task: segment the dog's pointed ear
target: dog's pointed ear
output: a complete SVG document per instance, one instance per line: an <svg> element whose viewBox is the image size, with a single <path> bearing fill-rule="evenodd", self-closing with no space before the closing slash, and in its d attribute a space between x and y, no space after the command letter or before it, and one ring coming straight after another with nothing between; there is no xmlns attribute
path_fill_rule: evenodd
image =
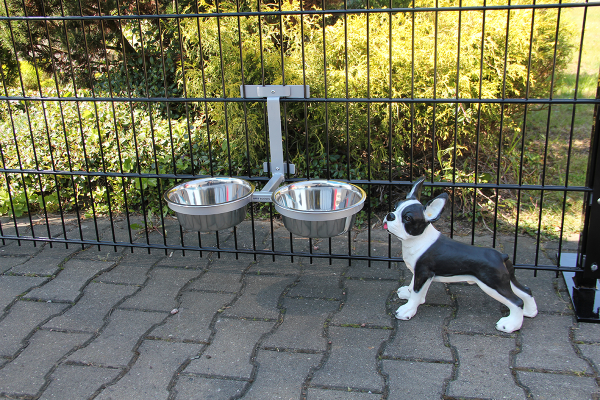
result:
<svg viewBox="0 0 600 400"><path fill-rule="evenodd" d="M415 183L413 185L410 192L409 193L406 197L406 199L412 199L421 201L420 200L421 191L423 184L424 180L425 182L425 177L422 177Z"/></svg>
<svg viewBox="0 0 600 400"><path fill-rule="evenodd" d="M425 208L424 215L426 220L430 222L434 222L438 220L441 216L444 210L445 205L448 198L448 193L443 193L435 198L428 202Z"/></svg>

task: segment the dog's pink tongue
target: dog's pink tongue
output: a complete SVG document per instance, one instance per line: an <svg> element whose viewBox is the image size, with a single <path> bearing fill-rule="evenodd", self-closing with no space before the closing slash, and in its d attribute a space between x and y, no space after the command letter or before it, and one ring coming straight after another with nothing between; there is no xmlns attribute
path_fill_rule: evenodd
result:
<svg viewBox="0 0 600 400"><path fill-rule="evenodd" d="M383 229L386 229L387 231L387 223L384 223L383 225Z"/></svg>

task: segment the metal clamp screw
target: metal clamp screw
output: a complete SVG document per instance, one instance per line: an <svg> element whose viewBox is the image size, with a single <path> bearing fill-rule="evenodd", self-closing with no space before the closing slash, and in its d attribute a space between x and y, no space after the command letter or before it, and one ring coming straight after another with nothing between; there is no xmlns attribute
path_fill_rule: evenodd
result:
<svg viewBox="0 0 600 400"><path fill-rule="evenodd" d="M598 265L597 263L593 263L590 268L592 270L590 271L596 272L598 269Z"/></svg>

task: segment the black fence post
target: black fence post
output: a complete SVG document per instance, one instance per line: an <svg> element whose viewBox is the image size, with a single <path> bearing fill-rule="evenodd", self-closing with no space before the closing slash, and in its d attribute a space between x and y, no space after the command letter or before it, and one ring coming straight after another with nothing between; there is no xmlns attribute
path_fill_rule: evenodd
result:
<svg viewBox="0 0 600 400"><path fill-rule="evenodd" d="M582 269L575 273L563 273L566 282L572 299L578 321L600 322L600 292L598 285L600 274L599 266L600 262L600 105L595 104L594 117L586 186L592 189L591 193L586 191L584 198L584 225L580 240L577 258L577 266ZM599 74L596 95L596 99L600 99L600 72Z"/></svg>

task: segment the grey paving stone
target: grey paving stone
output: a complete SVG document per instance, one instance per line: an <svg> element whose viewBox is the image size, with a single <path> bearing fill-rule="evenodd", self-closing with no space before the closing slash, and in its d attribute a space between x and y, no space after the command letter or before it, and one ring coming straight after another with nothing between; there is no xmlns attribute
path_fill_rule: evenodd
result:
<svg viewBox="0 0 600 400"><path fill-rule="evenodd" d="M259 400L268 399L295 399L301 397L301 388L309 372L310 368L317 365L321 359L321 355L270 351L263 351L258 352L257 358L258 368L258 372L254 381L248 392L244 395L244 399L255 399Z"/></svg>
<svg viewBox="0 0 600 400"><path fill-rule="evenodd" d="M82 250L81 246L73 244L68 244L68 245L60 243L46 243L35 256L36 258L53 260L61 261L71 257Z"/></svg>
<svg viewBox="0 0 600 400"><path fill-rule="evenodd" d="M120 263L132 265L133 264L140 266L152 266L158 264L164 258L168 257L168 250L166 254L164 249L151 249L149 254L148 249L140 248L134 248L132 253L130 249L124 249L122 253L122 257L118 259Z"/></svg>
<svg viewBox="0 0 600 400"><path fill-rule="evenodd" d="M329 330L330 340L332 344L330 356L322 368L316 371L311 382L312 385L362 389L377 391L383 391L383 379L377 370L377 353L383 341L389 337L390 331L378 329L335 327L331 326Z"/></svg>
<svg viewBox="0 0 600 400"><path fill-rule="evenodd" d="M203 269L208 267L209 260L206 256L201 258L200 252L194 251L186 251L184 256L181 251L168 250L168 255L160 259L156 265L159 266L174 267L194 269Z"/></svg>
<svg viewBox="0 0 600 400"><path fill-rule="evenodd" d="M33 225L36 236L41 236L64 237L65 230L68 238L72 236L68 233L72 233L77 221L76 217L74 218L68 215L58 216L47 215L47 219L45 215L41 215L36 217L32 217Z"/></svg>
<svg viewBox="0 0 600 400"><path fill-rule="evenodd" d="M284 303L285 312L283 322L272 335L267 338L263 344L264 347L308 350L325 351L327 346L327 342L323 331L325 322L328 315L337 309L339 304L337 301L328 301L312 299L295 299L285 298Z"/></svg>
<svg viewBox="0 0 600 400"><path fill-rule="evenodd" d="M147 274L151 267L147 265L122 264L122 262L114 268L100 275L95 281L103 283L123 284L132 285L142 285L146 280L148 276Z"/></svg>
<svg viewBox="0 0 600 400"><path fill-rule="evenodd" d="M97 246L90 246L85 249L72 257L73 260L86 260L95 261L112 262L116 262L120 260L125 252L129 252L129 249L125 249L118 246L115 252L115 246L100 246L100 250ZM112 241L112 238L109 239Z"/></svg>
<svg viewBox="0 0 600 400"><path fill-rule="evenodd" d="M0 256L0 274L4 273L12 268L16 266L24 263L29 260L30 256Z"/></svg>
<svg viewBox="0 0 600 400"><path fill-rule="evenodd" d="M309 252L309 247L311 243L319 247L319 245L326 242L326 239L314 239L310 240L307 238L294 235L290 244L290 233L282 224L275 220L273 235L270 232L270 227L267 235L262 242L264 247L270 250L274 249L277 251L284 251L289 252L292 248L296 252Z"/></svg>
<svg viewBox="0 0 600 400"><path fill-rule="evenodd" d="M600 344L600 324L594 323L577 323L574 327L574 340L577 342L593 343Z"/></svg>
<svg viewBox="0 0 600 400"><path fill-rule="evenodd" d="M331 390L316 388L309 388L307 392L307 400L377 400L382 398L381 394L377 394L365 392L361 392L344 390Z"/></svg>
<svg viewBox="0 0 600 400"><path fill-rule="evenodd" d="M403 275L404 263L401 267L397 262L390 263L386 262L371 261L370 268L367 261L357 260L353 260L352 264L348 269L345 274L346 277L353 278L382 279L398 281Z"/></svg>
<svg viewBox="0 0 600 400"><path fill-rule="evenodd" d="M262 275L258 276L245 276L246 284L241 297L234 303L232 307L226 310L224 314L229 316L262 318L277 318L279 314L279 310L277 306L280 295L285 289L289 285L295 280L291 277L269 276Z"/></svg>
<svg viewBox="0 0 600 400"><path fill-rule="evenodd" d="M26 240L20 240L20 246L17 240L7 240L5 245L0 248L0 255L5 256L28 256L37 253L43 247L43 243ZM22 236L30 236L27 234L23 234L20 229L18 233Z"/></svg>
<svg viewBox="0 0 600 400"><path fill-rule="evenodd" d="M79 366L61 365L52 373L50 385L44 391L39 400L63 400L67 398L74 399L86 399L93 395L102 385L107 383L116 378L121 371L117 369L88 366Z"/></svg>
<svg viewBox="0 0 600 400"><path fill-rule="evenodd" d="M572 314L571 307L571 302L567 292L562 292L558 289L565 283L561 275L556 279L556 273L549 271L537 271L537 275L534 278L533 271L523 270L516 270L515 275L520 283L530 288L535 299L539 312L546 312Z"/></svg>
<svg viewBox="0 0 600 400"><path fill-rule="evenodd" d="M237 274L241 274L246 271L250 269L253 265L257 263L252 259L241 259L235 260L235 258L229 260L221 259L216 258L210 263L208 272L217 273Z"/></svg>
<svg viewBox="0 0 600 400"><path fill-rule="evenodd" d="M401 361L383 360L383 372L388 375L389 393L389 398L396 400L404 400L427 399L442 398L444 381L450 378L452 374L452 364L429 363L423 362Z"/></svg>
<svg viewBox="0 0 600 400"><path fill-rule="evenodd" d="M0 221L4 234L11 235L15 235L15 223L19 230L19 234L20 233L30 232L30 223L28 217L14 218L6 216L2 216L4 217L0 217Z"/></svg>
<svg viewBox="0 0 600 400"><path fill-rule="evenodd" d="M411 320L405 321L398 321L396 336L392 341L388 342L383 356L395 358L422 360L436 360L450 362L454 361L449 347L446 347L443 337L445 319L449 317L453 312L452 308L444 307L420 305L417 313Z"/></svg>
<svg viewBox="0 0 600 400"><path fill-rule="evenodd" d="M370 238L370 242L368 231L365 230L360 233L353 242L353 254L377 257L401 257L401 243L397 238L392 237L390 242L390 235L385 231L381 229L376 229L371 231ZM388 264L385 262L384 264L386 268ZM361 266L362 262L357 264Z"/></svg>
<svg viewBox="0 0 600 400"><path fill-rule="evenodd" d="M80 225L74 228L78 238L79 236L79 226L81 229L81 234L84 240L98 240L97 234L101 239L103 233L110 225L110 220L103 218L99 218L95 220L92 218L85 218L87 219L82 219Z"/></svg>
<svg viewBox="0 0 600 400"><path fill-rule="evenodd" d="M63 266L63 270L53 279L44 285L29 292L26 296L26 298L56 301L75 301L85 284L97 274L112 267L113 263L109 262L77 260L69 260Z"/></svg>
<svg viewBox="0 0 600 400"><path fill-rule="evenodd" d="M447 396L472 398L515 399L525 399L525 393L522 388L518 387L514 381L510 367L509 353L515 350L515 339L511 338L493 337L478 335L454 335L450 336L450 343L458 350L459 366L457 379L448 384Z"/></svg>
<svg viewBox="0 0 600 400"><path fill-rule="evenodd" d="M42 330L35 333L35 335L30 339L29 344L21 354L15 359L3 367L0 377L0 393L17 396L26 395L34 395L41 389L45 382L45 376L59 360L75 347L80 345L90 338L90 334L81 334L67 333L44 331ZM44 357L39 357L41 353Z"/></svg>
<svg viewBox="0 0 600 400"><path fill-rule="evenodd" d="M294 263L298 263L302 265L304 271L315 271L320 270L321 272L328 271L332 271L332 273L341 273L345 271L351 263L357 262L356 260L352 261L347 259L325 258L316 257L294 257Z"/></svg>
<svg viewBox="0 0 600 400"><path fill-rule="evenodd" d="M340 275L333 273L328 275L315 274L315 275L310 274L301 276L299 282L291 288L287 295L290 297L302 297L326 299L342 299L342 288L340 282Z"/></svg>
<svg viewBox="0 0 600 400"><path fill-rule="evenodd" d="M243 222L235 227L235 231L237 236L237 249L253 249L253 242L252 237L254 228L255 244L258 249L270 233L270 222L264 221L259 221L255 220L253 228L250 218L250 213L247 213L247 219ZM234 247L234 236L232 231L231 236L227 239L226 244L229 247Z"/></svg>
<svg viewBox="0 0 600 400"><path fill-rule="evenodd" d="M469 234L470 235L454 235L453 239L462 243L473 245L477 247L489 247L496 248L498 251L505 252L502 242L499 237L496 238L495 247L492 234L490 233L489 235L485 235L477 234L473 237ZM445 234L449 236L444 230L440 230Z"/></svg>
<svg viewBox="0 0 600 400"><path fill-rule="evenodd" d="M193 359L184 372L194 373L224 377L243 378L247 379L251 377L253 366L251 362L251 357L255 347L261 337L273 328L275 322L256 321L222 318L215 323L216 334L212 340L211 345L207 348L199 359Z"/></svg>
<svg viewBox="0 0 600 400"><path fill-rule="evenodd" d="M139 348L139 357L128 373L113 385L106 387L97 398L106 400L119 399L138 399L142 400L153 399L166 399L169 395L167 387L180 366L198 353L203 345L179 343L173 343L157 340L145 340Z"/></svg>
<svg viewBox="0 0 600 400"><path fill-rule="evenodd" d="M587 399L592 400L600 397L600 391L593 377L582 377L567 375L539 373L534 372L518 371L517 376L522 383L529 388L534 400L553 400L557 399L564 400L580 400Z"/></svg>
<svg viewBox="0 0 600 400"><path fill-rule="evenodd" d="M191 375L180 375L175 390L177 394L175 398L178 400L198 400L199 396L207 400L227 400L242 393L244 388L249 382L239 380L208 378Z"/></svg>
<svg viewBox="0 0 600 400"><path fill-rule="evenodd" d="M143 289L127 300L120 306L124 308L133 308L147 310L170 311L177 306L176 297L179 292L187 282L200 275L202 271L168 268L156 268L151 271L151 278Z"/></svg>
<svg viewBox="0 0 600 400"><path fill-rule="evenodd" d="M0 278L0 310L2 310L15 300L16 297L30 289L40 285L49 279L41 277L17 276L12 276L2 275Z"/></svg>
<svg viewBox="0 0 600 400"><path fill-rule="evenodd" d="M248 270L249 275L250 274L289 276L295 276L299 274L302 268L302 264L299 261L299 257L295 257L293 262L291 262L290 258L281 256L276 257L276 261L272 260L271 256L264 256L259 259L259 262L252 264Z"/></svg>
<svg viewBox="0 0 600 400"><path fill-rule="evenodd" d="M23 340L44 321L53 315L61 312L67 305L61 304L41 302L21 301L17 301L10 309L10 311L6 317L0 321L0 355L11 356L14 354L24 345Z"/></svg>
<svg viewBox="0 0 600 400"><path fill-rule="evenodd" d="M346 280L345 285L347 298L346 302L340 312L333 317L332 323L337 325L346 324L358 325L362 324L391 327L393 317L386 312L386 302L388 298L397 287L397 283L388 281L380 281Z"/></svg>
<svg viewBox="0 0 600 400"><path fill-rule="evenodd" d="M178 308L178 313L169 317L165 323L155 328L150 334L150 336L168 340L188 341L199 342L207 342L211 333L209 326L215 314L234 299L234 294L227 294L196 292L186 292L182 295L181 302Z"/></svg>
<svg viewBox="0 0 600 400"><path fill-rule="evenodd" d="M502 251L510 256L514 264L535 264L536 254L538 257L538 263L541 265L555 265L548 256L554 257L554 254L548 255L544 252L544 246L537 247L536 239L528 236L519 236L516 243L517 249L516 258L513 259L515 240L514 236L502 236L497 239L502 245Z"/></svg>
<svg viewBox="0 0 600 400"><path fill-rule="evenodd" d="M499 332L495 328L497 322L503 315L501 311L504 306L496 300L487 295L476 285L471 285L459 283L448 284L451 293L455 295L458 308L454 319L450 321L448 327L451 332L481 333L484 334L498 334Z"/></svg>
<svg viewBox="0 0 600 400"><path fill-rule="evenodd" d="M24 263L14 266L9 272L16 274L24 274L46 276L50 276L55 274L59 271L61 263L63 262L64 258L43 257L37 256L32 258Z"/></svg>
<svg viewBox="0 0 600 400"><path fill-rule="evenodd" d="M577 346L584 357L585 357L595 366L596 370L600 370L600 344L578 344Z"/></svg>
<svg viewBox="0 0 600 400"><path fill-rule="evenodd" d="M190 290L194 290L215 291L229 293L236 293L242 288L242 273L232 273L225 271L209 270L203 274L200 278L192 283L189 287Z"/></svg>
<svg viewBox="0 0 600 400"><path fill-rule="evenodd" d="M111 315L109 323L99 336L85 347L78 350L68 357L68 361L100 366L123 367L127 365L134 354L133 352L136 345L145 333L154 325L160 322L166 317L167 313L120 310L115 310Z"/></svg>
<svg viewBox="0 0 600 400"><path fill-rule="evenodd" d="M133 294L137 288L132 286L104 284L92 282L85 287L83 295L76 304L65 313L52 319L45 324L43 328L54 329L95 332L103 326L104 322L104 318L113 307L126 296Z"/></svg>
<svg viewBox="0 0 600 400"><path fill-rule="evenodd" d="M572 316L564 316L540 314L532 319L526 319L521 330L522 338L522 350L516 357L515 363L517 367L556 371L569 371L579 373L592 373L591 369L585 361L578 357L569 338L569 331L574 325Z"/></svg>

